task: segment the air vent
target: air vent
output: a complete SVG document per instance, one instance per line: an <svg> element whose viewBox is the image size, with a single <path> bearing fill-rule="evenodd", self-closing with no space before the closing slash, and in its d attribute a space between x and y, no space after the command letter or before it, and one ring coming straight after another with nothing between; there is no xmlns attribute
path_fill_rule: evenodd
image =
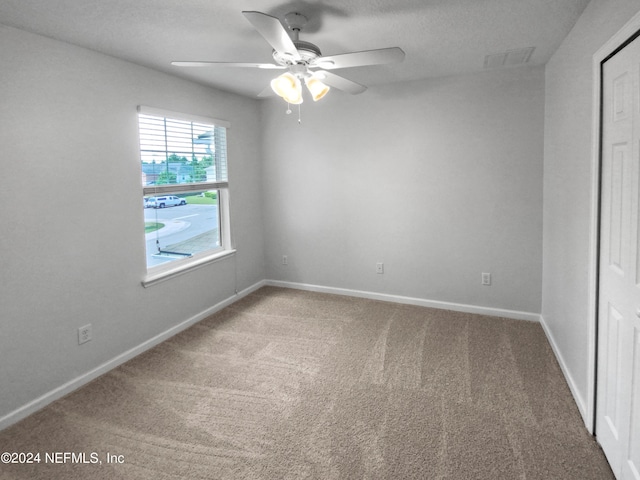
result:
<svg viewBox="0 0 640 480"><path fill-rule="evenodd" d="M528 62L535 48L534 46L526 48L511 50L500 53L487 55L484 61L484 68L496 68L519 65L524 64Z"/></svg>

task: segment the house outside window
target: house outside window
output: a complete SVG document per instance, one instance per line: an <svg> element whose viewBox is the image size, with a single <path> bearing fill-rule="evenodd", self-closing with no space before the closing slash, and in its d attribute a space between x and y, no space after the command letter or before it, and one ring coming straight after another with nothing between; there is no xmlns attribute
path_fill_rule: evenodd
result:
<svg viewBox="0 0 640 480"><path fill-rule="evenodd" d="M228 122L140 106L138 110L141 170L146 251L147 283L181 272L231 253L228 211L228 184L226 134L229 127Z"/></svg>

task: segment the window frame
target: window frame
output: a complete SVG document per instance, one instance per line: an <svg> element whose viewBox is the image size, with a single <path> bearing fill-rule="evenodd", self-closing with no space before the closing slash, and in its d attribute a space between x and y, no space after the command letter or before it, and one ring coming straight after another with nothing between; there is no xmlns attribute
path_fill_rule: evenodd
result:
<svg viewBox="0 0 640 480"><path fill-rule="evenodd" d="M213 190L217 190L219 234L220 246L211 249L196 253L189 257L146 268L146 274L141 283L145 288L220 260L236 253L232 246L229 215L228 149L226 155L227 179L207 182L180 183L157 185L142 185L142 198L151 195L155 196L180 194ZM137 109L138 117L138 128L140 125L139 114L154 116L174 120L205 124L225 128L227 133L230 128L230 122L212 118L176 112L158 108L139 105ZM142 159L142 148L140 140L140 130L138 130L139 159Z"/></svg>

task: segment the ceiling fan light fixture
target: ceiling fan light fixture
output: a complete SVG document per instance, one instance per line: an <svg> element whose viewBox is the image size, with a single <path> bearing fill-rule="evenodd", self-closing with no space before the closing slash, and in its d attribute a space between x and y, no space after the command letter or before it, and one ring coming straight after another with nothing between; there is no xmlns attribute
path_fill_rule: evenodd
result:
<svg viewBox="0 0 640 480"><path fill-rule="evenodd" d="M311 94L314 101L318 101L326 95L330 89L330 87L323 83L320 79L315 76L311 76L304 79L308 89Z"/></svg>
<svg viewBox="0 0 640 480"><path fill-rule="evenodd" d="M271 80L271 87L275 93L286 101L291 104L298 104L302 103L302 90L300 80L295 76L289 72L287 72Z"/></svg>

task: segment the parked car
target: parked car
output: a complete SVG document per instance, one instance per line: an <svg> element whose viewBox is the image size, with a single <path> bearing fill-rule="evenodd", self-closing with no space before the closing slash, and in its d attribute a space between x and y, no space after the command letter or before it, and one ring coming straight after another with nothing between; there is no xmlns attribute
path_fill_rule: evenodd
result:
<svg viewBox="0 0 640 480"><path fill-rule="evenodd" d="M149 197L147 200L147 206L154 208L163 208L173 206L186 205L186 199L175 196L161 196L159 197Z"/></svg>

